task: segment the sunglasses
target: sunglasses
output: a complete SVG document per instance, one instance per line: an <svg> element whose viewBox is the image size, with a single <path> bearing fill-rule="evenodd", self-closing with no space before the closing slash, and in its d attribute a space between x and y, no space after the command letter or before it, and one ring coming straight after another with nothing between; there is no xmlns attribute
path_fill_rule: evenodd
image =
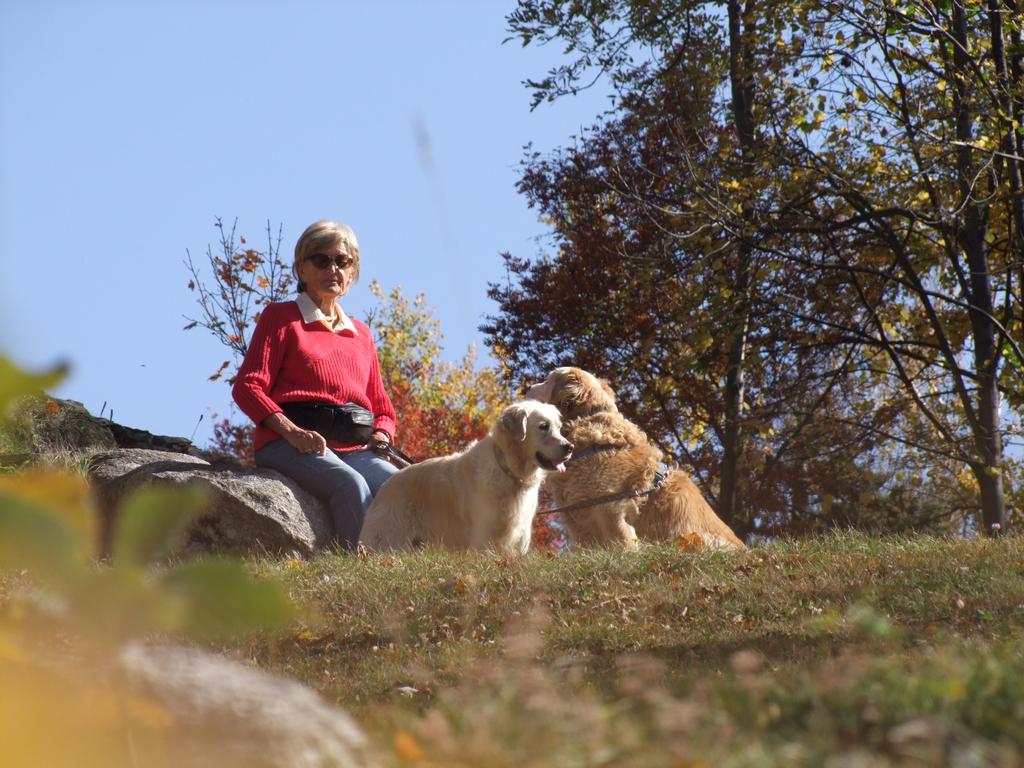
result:
<svg viewBox="0 0 1024 768"><path fill-rule="evenodd" d="M347 254L340 254L333 256L322 253L315 253L306 258L310 262L318 269L328 269L332 264L343 270L347 269L354 264L354 259Z"/></svg>

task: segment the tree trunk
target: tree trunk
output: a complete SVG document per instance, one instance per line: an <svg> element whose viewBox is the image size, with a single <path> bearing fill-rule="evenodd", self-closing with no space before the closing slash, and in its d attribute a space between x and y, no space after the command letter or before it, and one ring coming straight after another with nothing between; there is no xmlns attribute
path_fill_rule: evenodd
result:
<svg viewBox="0 0 1024 768"><path fill-rule="evenodd" d="M1024 257L1024 194L1022 190L1021 149L1019 123L1020 115L1017 109L1014 89L1020 86L1019 60L1016 59L1012 81L1006 55L1003 26L1003 13L1015 11L1014 3L1001 7L999 0L989 0L988 7L991 42L991 54L997 81L997 93L1000 100L998 107L1004 115L1005 131L1002 141L1011 194L1010 204L1016 228L1016 246L1019 254Z"/></svg>
<svg viewBox="0 0 1024 768"><path fill-rule="evenodd" d="M981 491L983 533L997 536L1006 526L1005 502L1002 484L1002 443L997 385L998 353L990 268L985 239L985 227L973 189L975 171L971 145L974 141L971 116L971 95L968 84L967 21L963 7L958 0L953 5L954 68L957 74L954 90L954 107L956 115L957 157L957 175L964 213L959 239L967 258L970 274L970 318L974 351L974 364L977 381L978 416L973 437L979 459L971 465Z"/></svg>
<svg viewBox="0 0 1024 768"><path fill-rule="evenodd" d="M725 389L723 455L718 510L719 516L729 525L734 527L737 516L737 479L743 440L742 421L745 363L750 321L750 279L752 254L749 241L743 240L737 244L738 264L734 280L735 309L729 343ZM741 149L741 164L743 175L751 175L754 144L752 54L747 42L739 0L728 0L730 77L733 117ZM746 234L753 217L752 204L745 203L742 209L743 229Z"/></svg>
<svg viewBox="0 0 1024 768"><path fill-rule="evenodd" d="M735 527L737 508L737 481L743 434L741 424L744 395L744 368L749 328L749 248L741 245L741 263L736 282L737 293L739 297L736 315L737 326L730 341L725 389L725 426L718 515L729 525Z"/></svg>
<svg viewBox="0 0 1024 768"><path fill-rule="evenodd" d="M1019 121L1024 115L1024 68L1024 42L1019 25L1010 28L1011 52L1007 55L1009 72L1008 87L1014 107L1013 114L1018 120L1013 131L1015 146L1015 153L1018 158L1024 157L1024 128ZM1018 18L1018 3L1014 0L1005 0L1004 5L1009 14L1009 18ZM1018 167L1023 164L1018 159ZM1020 235L1024 239L1024 231Z"/></svg>

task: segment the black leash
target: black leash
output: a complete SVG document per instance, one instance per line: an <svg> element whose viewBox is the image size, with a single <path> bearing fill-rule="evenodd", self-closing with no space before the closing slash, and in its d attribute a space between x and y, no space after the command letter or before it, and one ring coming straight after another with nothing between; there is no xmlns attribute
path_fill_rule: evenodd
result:
<svg viewBox="0 0 1024 768"><path fill-rule="evenodd" d="M655 484L646 490L628 491L598 497L574 503L564 507L559 507L536 511L536 515L543 515L568 512L614 501L637 498L651 494L659 489L664 480L664 475L659 471L655 478Z"/></svg>
<svg viewBox="0 0 1024 768"><path fill-rule="evenodd" d="M368 447L380 456L391 461L401 469L417 463L417 462L395 446L387 442L378 440L379 441L371 441Z"/></svg>
<svg viewBox="0 0 1024 768"><path fill-rule="evenodd" d="M577 502L564 507L551 508L537 511L535 515L543 515L567 512L620 500L639 498L650 494L658 490L664 482L668 469L664 463L660 463L651 487L645 490L627 491L602 496ZM592 455L606 451L623 449L633 447L628 445L595 445L583 449L575 453L566 463L570 465L574 462Z"/></svg>
<svg viewBox="0 0 1024 768"><path fill-rule="evenodd" d="M536 511L536 515L563 513L620 500L641 498L657 491L664 482L669 468L662 462L655 474L654 482L651 487L643 490L627 491L602 496L574 503L567 506ZM401 469L418 462L390 443L382 441L375 441L368 446L379 455L392 461ZM583 449L571 458L568 463L605 451L626 448L631 446L599 445Z"/></svg>

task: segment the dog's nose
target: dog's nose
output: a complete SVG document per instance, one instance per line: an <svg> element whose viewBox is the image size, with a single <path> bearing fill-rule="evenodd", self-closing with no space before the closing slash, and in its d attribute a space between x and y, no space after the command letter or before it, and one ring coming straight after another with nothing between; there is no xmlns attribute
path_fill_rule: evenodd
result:
<svg viewBox="0 0 1024 768"><path fill-rule="evenodd" d="M570 441L563 446L563 454L565 458L569 458L574 450L574 446Z"/></svg>

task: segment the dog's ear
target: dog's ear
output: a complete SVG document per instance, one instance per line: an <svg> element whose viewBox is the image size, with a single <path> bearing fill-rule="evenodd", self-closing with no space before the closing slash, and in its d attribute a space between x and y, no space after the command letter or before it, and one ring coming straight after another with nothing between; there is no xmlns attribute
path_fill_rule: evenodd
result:
<svg viewBox="0 0 1024 768"><path fill-rule="evenodd" d="M614 392L606 381L580 369L567 368L560 370L560 375L554 387L554 393L551 399L564 417L570 418L583 413L598 410L617 411Z"/></svg>
<svg viewBox="0 0 1024 768"><path fill-rule="evenodd" d="M502 427L507 430L514 440L523 441L526 439L527 429L528 411L521 406L514 405L505 409L501 417L500 422Z"/></svg>
<svg viewBox="0 0 1024 768"><path fill-rule="evenodd" d="M573 412L582 405L586 395L586 391L581 382L578 375L574 372L569 372L564 375L555 387L556 393L554 405L565 415Z"/></svg>

